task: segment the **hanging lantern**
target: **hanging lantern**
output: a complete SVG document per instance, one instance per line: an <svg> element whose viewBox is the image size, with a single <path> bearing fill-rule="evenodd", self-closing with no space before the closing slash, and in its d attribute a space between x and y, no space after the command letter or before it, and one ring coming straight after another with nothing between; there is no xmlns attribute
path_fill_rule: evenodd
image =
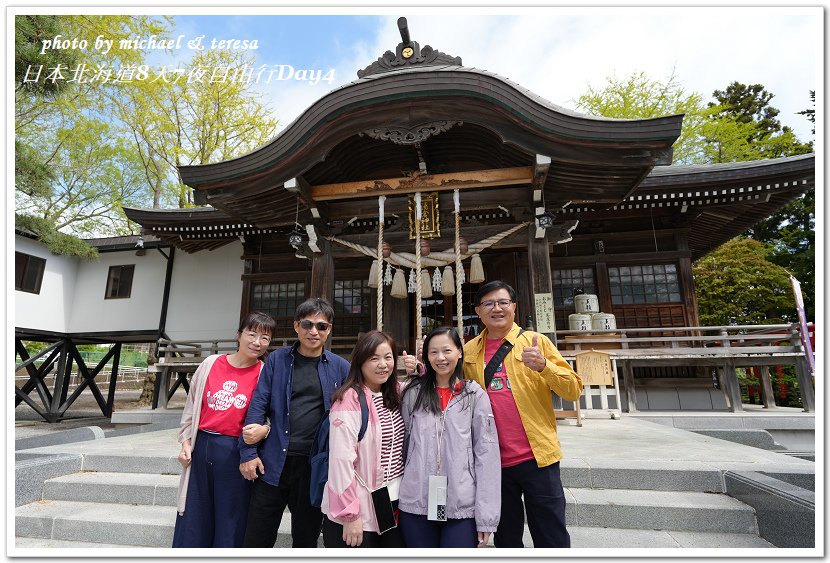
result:
<svg viewBox="0 0 830 563"><path fill-rule="evenodd" d="M431 248L430 241L427 239L421 239L420 242L421 256L424 257L428 256L430 254Z"/></svg>
<svg viewBox="0 0 830 563"><path fill-rule="evenodd" d="M384 285L388 286L392 284L393 281L392 268L391 264L387 263L384 278Z"/></svg>
<svg viewBox="0 0 830 563"><path fill-rule="evenodd" d="M370 270L368 281L368 286L372 288L377 288L378 286L377 282L378 264L378 260L373 260L371 265Z"/></svg>
<svg viewBox="0 0 830 563"><path fill-rule="evenodd" d="M394 275L391 291L391 297L396 298L403 299L407 298L407 292L406 281L403 273L403 269L397 268Z"/></svg>
<svg viewBox="0 0 830 563"><path fill-rule="evenodd" d="M432 289L429 275L428 270L424 269L421 272L421 295L422 299L428 299L432 297L433 293Z"/></svg>
<svg viewBox="0 0 830 563"><path fill-rule="evenodd" d="M459 238L459 244L460 252L462 255L467 253L469 249L469 247L467 239L462 235L460 235Z"/></svg>
<svg viewBox="0 0 830 563"><path fill-rule="evenodd" d="M479 254L477 253L472 256L471 260L470 271L470 278L469 282L473 284L483 283L485 279L482 262Z"/></svg>
<svg viewBox="0 0 830 563"><path fill-rule="evenodd" d="M432 289L436 292L440 292L442 287L442 279L440 269L436 267L433 274L432 279Z"/></svg>
<svg viewBox="0 0 830 563"><path fill-rule="evenodd" d="M443 281L441 293L446 296L455 295L455 283L453 274L452 267L446 266L443 273Z"/></svg>
<svg viewBox="0 0 830 563"><path fill-rule="evenodd" d="M391 246L388 242L384 241L382 244L382 254L383 258L387 259L390 257L391 253Z"/></svg>
<svg viewBox="0 0 830 563"><path fill-rule="evenodd" d="M416 289L416 277L414 269L411 269L409 273L408 279L407 288L408 293L415 293Z"/></svg>

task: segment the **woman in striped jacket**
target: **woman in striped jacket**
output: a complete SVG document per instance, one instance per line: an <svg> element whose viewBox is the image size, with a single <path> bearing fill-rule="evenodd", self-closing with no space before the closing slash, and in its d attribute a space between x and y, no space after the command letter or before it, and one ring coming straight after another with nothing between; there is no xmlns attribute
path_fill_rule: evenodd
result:
<svg viewBox="0 0 830 563"><path fill-rule="evenodd" d="M397 525L397 505L401 479L404 471L403 460L404 427L400 409L400 388L395 373L397 356L395 342L389 335L378 331L370 331L358 342L354 349L350 371L342 387L335 393L330 415L329 460L329 476L324 490L321 509L326 516L323 523L324 547L405 547ZM358 393L365 394L368 405L369 419L364 439L357 441L362 419Z"/></svg>

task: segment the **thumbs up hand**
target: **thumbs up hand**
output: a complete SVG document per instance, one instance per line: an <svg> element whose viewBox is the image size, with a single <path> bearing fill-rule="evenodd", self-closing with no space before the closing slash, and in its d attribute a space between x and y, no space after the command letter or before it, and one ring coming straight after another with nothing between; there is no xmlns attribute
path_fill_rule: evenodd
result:
<svg viewBox="0 0 830 563"><path fill-rule="evenodd" d="M521 355L522 362L529 368L537 372L543 371L546 365L546 360L541 350L538 345L538 335L534 334L531 345L524 348Z"/></svg>
<svg viewBox="0 0 830 563"><path fill-rule="evenodd" d="M417 358L414 356L408 355L405 349L402 354L402 358L405 366L407 375L411 375L415 373L417 369Z"/></svg>

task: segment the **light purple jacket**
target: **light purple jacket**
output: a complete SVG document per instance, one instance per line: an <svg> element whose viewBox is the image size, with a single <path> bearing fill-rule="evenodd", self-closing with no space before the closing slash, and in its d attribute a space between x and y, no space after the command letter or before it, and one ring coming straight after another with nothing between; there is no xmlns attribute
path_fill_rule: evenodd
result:
<svg viewBox="0 0 830 563"><path fill-rule="evenodd" d="M446 409L442 442L442 462L440 474L448 476L447 517L452 519L475 518L477 532L495 532L500 518L501 464L497 433L488 396L476 382L465 381L465 391L451 399ZM415 386L406 393L402 402L402 414L409 436L405 470L400 489L399 509L412 514L427 515L429 475L437 474L437 439L441 426L441 417L421 408L411 413L419 388Z"/></svg>

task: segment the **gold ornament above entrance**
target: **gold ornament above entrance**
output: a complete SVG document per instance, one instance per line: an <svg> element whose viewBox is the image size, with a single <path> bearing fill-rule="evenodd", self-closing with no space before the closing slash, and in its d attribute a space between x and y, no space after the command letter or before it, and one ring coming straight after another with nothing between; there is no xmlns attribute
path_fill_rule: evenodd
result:
<svg viewBox="0 0 830 563"><path fill-rule="evenodd" d="M422 213L421 217L420 236L426 239L433 239L440 238L439 204L437 191L427 194L421 194ZM414 194L408 194L409 223L409 237L412 241L416 238L415 233L416 207Z"/></svg>

